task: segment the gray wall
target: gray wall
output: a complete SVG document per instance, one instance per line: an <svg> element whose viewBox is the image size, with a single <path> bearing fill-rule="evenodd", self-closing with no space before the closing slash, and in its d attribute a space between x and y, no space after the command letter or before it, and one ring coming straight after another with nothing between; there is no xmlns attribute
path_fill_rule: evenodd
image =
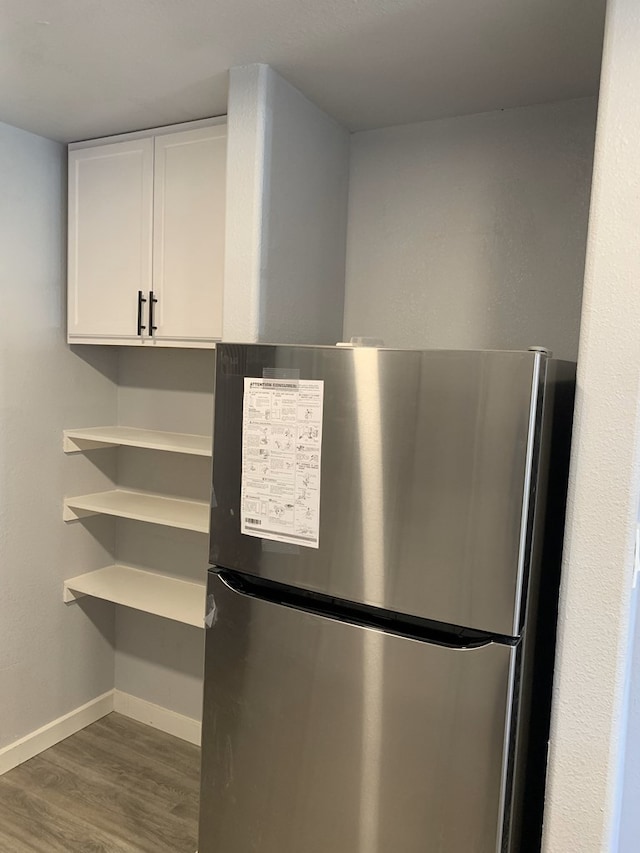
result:
<svg viewBox="0 0 640 853"><path fill-rule="evenodd" d="M359 133L352 136L344 336L363 335L383 338L387 345L466 348L524 348L533 344L549 346L560 357L576 358L577 352L596 112L594 98L556 104L521 108Z"/></svg>
<svg viewBox="0 0 640 853"><path fill-rule="evenodd" d="M116 407L116 355L97 347L83 359L69 350L65 342L66 154L65 147L0 123L0 453L0 747L5 746L113 688L113 608L95 600L67 607L62 600L63 579L107 564L113 541L112 526L91 518L84 524L65 525L62 520L63 495L93 491L110 486L114 470L108 460L63 456L62 428L113 421Z"/></svg>
<svg viewBox="0 0 640 853"><path fill-rule="evenodd" d="M211 435L212 429L215 352L206 350L155 349L122 347L119 360L118 423L132 426ZM201 629L120 607L116 611L116 647L115 688L198 721L201 716L204 633ZM118 561L192 580L204 580L208 563L208 537L203 534L119 519L116 523L116 550ZM211 460L206 458L120 447L118 454L118 480L121 485L174 496L209 501Z"/></svg>

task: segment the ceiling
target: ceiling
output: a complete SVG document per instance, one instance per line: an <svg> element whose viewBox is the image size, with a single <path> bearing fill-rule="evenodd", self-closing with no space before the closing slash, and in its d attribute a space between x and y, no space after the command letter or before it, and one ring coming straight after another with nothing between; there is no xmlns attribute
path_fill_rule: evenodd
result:
<svg viewBox="0 0 640 853"><path fill-rule="evenodd" d="M594 95L598 85L605 0L0 0L0 120L54 139L71 141L225 113L228 70L231 66L257 62L267 62L352 131L468 113Z"/></svg>

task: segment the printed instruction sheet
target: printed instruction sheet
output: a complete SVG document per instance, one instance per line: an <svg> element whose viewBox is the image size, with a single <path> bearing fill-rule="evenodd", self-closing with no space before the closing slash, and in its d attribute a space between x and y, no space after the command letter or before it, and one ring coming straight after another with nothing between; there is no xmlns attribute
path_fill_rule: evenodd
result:
<svg viewBox="0 0 640 853"><path fill-rule="evenodd" d="M319 548L320 487L324 385L323 380L263 379L245 377L243 405L241 509L241 532L247 535L314 548Z"/></svg>

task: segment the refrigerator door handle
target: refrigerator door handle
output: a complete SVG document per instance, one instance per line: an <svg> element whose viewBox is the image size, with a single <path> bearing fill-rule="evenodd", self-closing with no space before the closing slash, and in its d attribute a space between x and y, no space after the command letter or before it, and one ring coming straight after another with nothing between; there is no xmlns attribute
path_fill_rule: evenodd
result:
<svg viewBox="0 0 640 853"><path fill-rule="evenodd" d="M210 629L214 626L217 620L217 608L214 595L212 594L208 594L206 602L206 607L204 620L205 628Z"/></svg>
<svg viewBox="0 0 640 853"><path fill-rule="evenodd" d="M222 569L217 571L221 581L233 592L315 615L357 626L381 631L385 633L420 640L452 649L466 649L479 648L495 643L514 647L520 638L493 634L383 609L289 586L261 578ZM215 602L207 602L207 619L216 620Z"/></svg>

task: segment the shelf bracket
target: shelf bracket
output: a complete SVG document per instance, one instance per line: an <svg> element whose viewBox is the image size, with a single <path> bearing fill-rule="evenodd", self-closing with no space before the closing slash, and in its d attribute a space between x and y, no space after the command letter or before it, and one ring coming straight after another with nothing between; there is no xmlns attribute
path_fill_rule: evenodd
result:
<svg viewBox="0 0 640 853"><path fill-rule="evenodd" d="M66 603L72 603L76 601L81 598L86 597L86 594L81 592L77 592L71 588L65 583L63 590L63 601Z"/></svg>
<svg viewBox="0 0 640 853"><path fill-rule="evenodd" d="M71 506L65 501L63 511L63 521L68 522L75 521L87 517L98 515L101 514L96 511L78 508Z"/></svg>
<svg viewBox="0 0 640 853"><path fill-rule="evenodd" d="M63 451L68 454L73 453L80 453L95 449L107 448L115 446L113 442L105 442L89 439L79 438L68 436L65 431L63 434Z"/></svg>

